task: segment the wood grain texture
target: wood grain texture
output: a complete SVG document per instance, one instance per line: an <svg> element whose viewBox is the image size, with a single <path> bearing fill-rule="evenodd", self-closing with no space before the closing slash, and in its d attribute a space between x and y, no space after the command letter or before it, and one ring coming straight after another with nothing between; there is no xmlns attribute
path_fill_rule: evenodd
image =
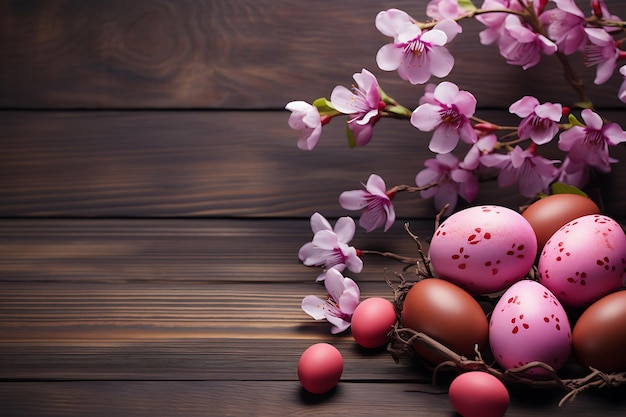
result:
<svg viewBox="0 0 626 417"><path fill-rule="evenodd" d="M77 382L0 384L0 403L5 405L3 411L7 417L55 416L70 417L87 415L97 417L116 415L137 416L247 416L319 416L340 415L353 416L358 409L358 416L405 415L439 417L451 417L457 415L447 400L447 395L428 386L404 383L392 384L373 382L363 383L343 382L331 393L317 397L308 395L290 381L265 382L251 381L218 382L210 381L178 381L158 382L148 381L126 382L82 382ZM608 400L592 392L583 394L573 402L559 408L555 404L559 399L558 393L533 393L533 401L528 401L527 392L513 392L511 406L507 412L506 417L535 416L539 417L568 416L592 417L603 415L621 416L625 402L617 397ZM44 413L37 403L46 407ZM29 401L22 394L28 392Z"/></svg>
<svg viewBox="0 0 626 417"><path fill-rule="evenodd" d="M0 282L12 283L18 291L21 284L61 282L69 286L77 284L76 294L89 290L91 284L113 284L123 289L125 285L148 282L167 284L219 285L224 286L239 284L248 293L255 293L242 284L296 284L313 281L320 272L317 268L307 268L301 265L297 257L298 249L313 237L308 220L179 220L175 219L83 220L6 219L0 221ZM416 256L416 246L399 223L387 232L377 231L366 233L362 229L358 229L351 244L363 250L391 251L408 256ZM359 275L359 281L383 283L381 272L386 268L396 267L401 270L402 264L377 256L366 256L366 263L372 266ZM434 221L414 221L410 225L412 232L424 237L425 249L433 228ZM288 293L289 289L278 286L273 291Z"/></svg>
<svg viewBox="0 0 626 417"><path fill-rule="evenodd" d="M216 112L0 112L2 151L0 155L0 216L155 217L308 217L317 210L329 218L352 214L339 206L338 197L344 190L359 189L372 172L381 175L390 187L397 184L414 184L416 173L422 169L424 160L434 157L426 148L431 135L420 132L405 121L383 120L377 124L374 139L366 148L349 149L346 142L343 120L337 120L325 127L320 144L311 153L296 148L297 133L287 126L288 112ZM615 164L611 175L599 177L596 183L602 185L602 198L607 215L621 216L626 210L625 164ZM515 208L527 201L514 187L502 189L494 181L481 185L481 191L473 204L500 204ZM399 218L432 218L434 214L432 200L420 200L416 193L396 196L395 204ZM504 124L514 119L507 111L479 111L480 116ZM623 111L609 111L602 114L626 127ZM611 156L626 162L626 148L622 145L611 148ZM546 153L547 158L563 159L553 143ZM595 198L595 187L590 187L590 192Z"/></svg>
<svg viewBox="0 0 626 417"><path fill-rule="evenodd" d="M410 88L393 72L385 73L376 69L375 54L388 40L374 26L375 15L384 8L398 7L425 21L424 9L411 0L376 2L349 1L316 3L293 0L183 0L140 0L129 3L123 0L63 1L28 0L0 2L0 84L0 108L234 108L239 109L280 108L293 99L311 100L328 95L336 84L352 84L351 75L365 67L375 72L388 93L408 106L415 106L423 88ZM495 47L479 45L478 34L483 27L475 21L464 22L464 32L450 45L457 64L449 79L474 93L482 107L504 108L525 94L535 93L541 100L572 102L578 99L560 79L561 68L555 58L549 56L538 66L527 71L505 64ZM594 90L591 97L598 107L620 105L615 94L622 78L617 75L611 82ZM625 4L618 0L606 1L615 14L626 16ZM586 83L592 85L594 68L579 70ZM576 0L583 10L588 11L588 1ZM575 56L574 61L579 66L583 59Z"/></svg>
<svg viewBox="0 0 626 417"><path fill-rule="evenodd" d="M374 355L356 348L349 335L331 337L327 322L315 322L299 308L302 298L310 294L325 296L324 287L314 282L320 270L303 266L297 259L297 251L311 236L307 220L246 221L242 220L138 220L2 220L0 224L0 379L52 379L71 380L148 379L277 380L292 379L298 357L305 348L317 341L328 341L341 346L347 363L353 363L345 378L359 380L428 380L426 373L414 372L411 360L397 366L388 354L381 351ZM361 283L362 297L380 296L391 299L392 291L384 280L385 270L402 272L404 265L379 257L365 257L367 269L359 274L350 274ZM396 229L385 234L361 235L352 243L363 248L402 253L413 257L415 244L403 231ZM419 234L429 233L432 225L429 221L413 224L412 230ZM366 368L357 364L364 360L369 362Z"/></svg>

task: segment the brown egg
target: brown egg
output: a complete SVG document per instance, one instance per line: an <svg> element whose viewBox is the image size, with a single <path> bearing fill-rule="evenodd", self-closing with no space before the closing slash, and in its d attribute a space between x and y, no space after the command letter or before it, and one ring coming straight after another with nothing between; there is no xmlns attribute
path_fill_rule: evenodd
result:
<svg viewBox="0 0 626 417"><path fill-rule="evenodd" d="M485 313L477 301L467 292L454 284L439 278L428 278L418 282L409 290L403 303L402 316L402 322L403 326L426 334L460 355L473 359L475 355L475 344L482 348L487 347L488 337L488 323ZM418 340L413 346L417 353L429 362L437 364L446 359Z"/></svg>
<svg viewBox="0 0 626 417"><path fill-rule="evenodd" d="M586 309L575 324L572 334L574 354L578 362L585 367L592 367L608 373L626 371L626 290L621 290L601 298Z"/></svg>
<svg viewBox="0 0 626 417"><path fill-rule="evenodd" d="M599 214L600 210L596 204L590 199L581 195L573 194L555 194L540 199L529 206L522 214L522 215L531 225L537 237L537 249L540 254L545 244L554 233L562 226L570 221L583 216L591 214Z"/></svg>

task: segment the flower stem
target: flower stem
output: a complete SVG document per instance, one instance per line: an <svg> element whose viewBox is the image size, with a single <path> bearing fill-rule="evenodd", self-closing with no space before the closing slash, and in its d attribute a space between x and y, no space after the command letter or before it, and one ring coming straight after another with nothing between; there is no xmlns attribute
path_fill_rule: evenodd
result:
<svg viewBox="0 0 626 417"><path fill-rule="evenodd" d="M423 191L436 186L439 184L437 183L430 183L420 187L414 186L404 185L406 184L397 185L393 187L387 191L387 194L394 194L401 191L404 191L412 193L415 192Z"/></svg>

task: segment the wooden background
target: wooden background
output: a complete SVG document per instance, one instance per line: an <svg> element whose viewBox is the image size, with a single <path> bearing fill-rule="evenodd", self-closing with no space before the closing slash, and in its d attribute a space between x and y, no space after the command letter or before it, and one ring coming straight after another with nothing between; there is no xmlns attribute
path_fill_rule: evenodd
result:
<svg viewBox="0 0 626 417"><path fill-rule="evenodd" d="M297 133L287 128L286 102L328 96L336 84L350 85L352 74L365 67L374 72L387 92L408 107L414 107L423 91L375 68L375 53L387 40L372 25L377 11L396 6L421 19L426 1L168 0L0 0L0 416L217 415L393 415L454 416L444 382L432 387L429 374L408 359L396 365L386 352L358 349L349 335L330 336L327 323L314 322L298 307L303 296L324 293L313 281L318 272L297 262L297 249L310 238L309 217L315 210L332 219L349 214L336 203L340 191L357 188L374 171L390 184L411 183L427 154L428 137L405 123L383 119L377 126L374 139L367 148L348 150L341 122L326 126L319 147L309 153L296 149ZM510 119L508 104L531 92L542 101L576 101L576 96L560 81L558 64L552 58L527 71L504 64L496 49L478 44L476 22L469 22L451 47L457 64L449 79L478 97L479 116L503 123ZM626 415L623 390L584 393L561 409L555 406L563 392L539 392L513 387L509 416ZM355 247L413 254L414 246L401 229L402 220L410 220L414 232L427 237L433 228L432 202L401 194L395 203L400 220L388 233L356 231ZM296 377L297 360L306 347L321 340L335 344L344 355L345 369L340 386L329 395L313 396L302 391ZM610 175L598 177L590 191L609 215L624 219L626 170L621 163ZM355 275L364 296L391 296L383 271L399 271L400 265L368 256L364 272ZM606 116L626 127L623 105L615 97L621 80L617 77L589 94ZM514 193L486 183L475 203L497 203L515 208L526 202ZM615 14L626 16L624 2L606 1ZM626 161L625 147L619 146L612 156ZM594 68L581 72L591 87Z"/></svg>

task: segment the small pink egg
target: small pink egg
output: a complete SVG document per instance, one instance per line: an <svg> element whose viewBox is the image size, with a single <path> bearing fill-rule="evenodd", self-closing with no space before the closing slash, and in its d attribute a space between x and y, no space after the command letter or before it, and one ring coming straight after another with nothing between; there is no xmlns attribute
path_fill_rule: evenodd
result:
<svg viewBox="0 0 626 417"><path fill-rule="evenodd" d="M626 236L620 225L614 220L604 215L594 214L580 217L567 223L555 232L545 245L540 255L538 265L539 281L552 292L563 304L574 307L581 307L589 305L604 296L619 289L622 285L626 276Z"/></svg>
<svg viewBox="0 0 626 417"><path fill-rule="evenodd" d="M387 335L397 321L396 311L392 303L384 298L376 297L372 297L363 301L358 305L353 314L351 323L352 335L357 344L366 348L376 348L387 344L388 340Z"/></svg>
<svg viewBox="0 0 626 417"><path fill-rule="evenodd" d="M510 397L507 389L499 379L492 375L485 372L477 371L471 371L459 375L452 382L449 388L449 398L455 410L463 417L502 417L505 413L509 405Z"/></svg>
<svg viewBox="0 0 626 417"><path fill-rule="evenodd" d="M306 349L301 356L298 365L298 377L302 386L308 391L314 394L321 394L329 391L336 386L341 376L343 369L343 359L341 353L333 346L327 343L317 343Z"/></svg>
<svg viewBox="0 0 626 417"><path fill-rule="evenodd" d="M454 213L439 226L432 237L429 254L433 269L438 276L456 284L473 294L486 294L501 291L524 277L530 270L536 257L537 241L534 231L526 219L520 214L506 207L490 205L471 207Z"/></svg>

